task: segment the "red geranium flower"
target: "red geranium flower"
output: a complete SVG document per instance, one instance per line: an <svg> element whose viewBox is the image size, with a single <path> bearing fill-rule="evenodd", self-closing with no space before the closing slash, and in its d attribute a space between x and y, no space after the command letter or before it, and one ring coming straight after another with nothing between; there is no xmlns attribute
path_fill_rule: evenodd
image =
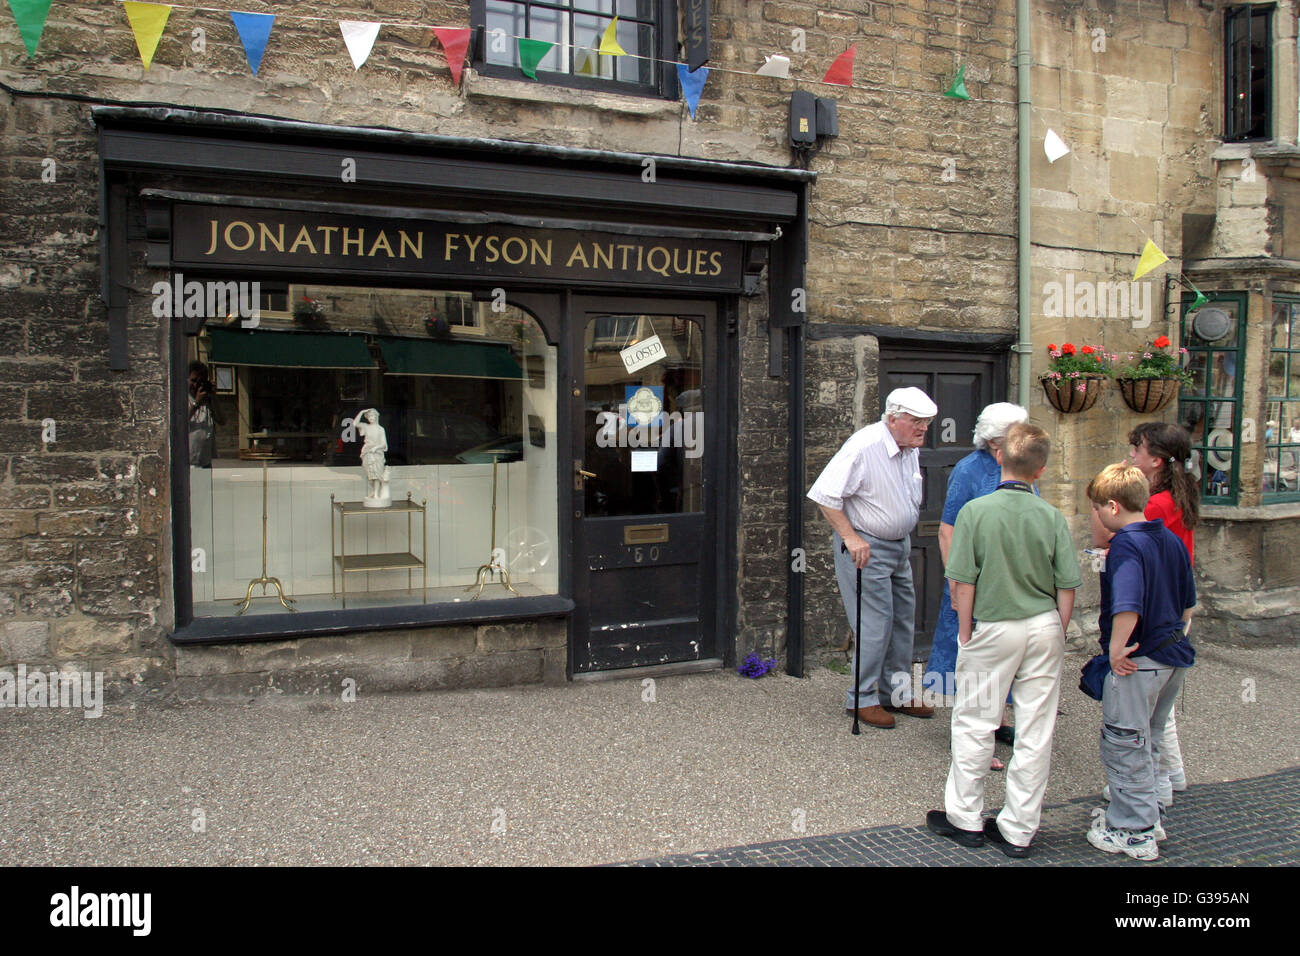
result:
<svg viewBox="0 0 1300 956"><path fill-rule="evenodd" d="M1092 354L1096 351L1093 347L1084 345L1081 350L1082 354L1088 355Z"/></svg>
<svg viewBox="0 0 1300 956"><path fill-rule="evenodd" d="M1064 355L1070 356L1075 354L1075 347L1072 343L1066 342L1060 347Z"/></svg>
<svg viewBox="0 0 1300 956"><path fill-rule="evenodd" d="M1047 347L1048 347L1049 351L1056 351L1057 345L1053 343L1049 343Z"/></svg>
<svg viewBox="0 0 1300 956"><path fill-rule="evenodd" d="M1167 347L1171 344L1170 339L1166 336L1162 335L1155 340L1152 344L1157 348L1163 348Z"/></svg>

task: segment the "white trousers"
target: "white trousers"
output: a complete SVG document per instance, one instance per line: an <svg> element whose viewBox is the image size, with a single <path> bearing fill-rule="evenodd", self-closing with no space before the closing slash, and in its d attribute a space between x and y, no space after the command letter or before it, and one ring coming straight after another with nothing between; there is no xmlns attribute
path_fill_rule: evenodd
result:
<svg viewBox="0 0 1300 956"><path fill-rule="evenodd" d="M1001 722L1003 702L1011 688L1016 732L1013 758L1008 766L1005 804L998 816L999 829L1008 841L1019 846L1028 846L1038 829L1049 771L1066 638L1057 611L1053 610L1027 619L978 623L968 644L959 647L955 675L956 689L951 732L951 763L945 791L946 816L960 830L982 830L984 786L995 747L994 733Z"/></svg>

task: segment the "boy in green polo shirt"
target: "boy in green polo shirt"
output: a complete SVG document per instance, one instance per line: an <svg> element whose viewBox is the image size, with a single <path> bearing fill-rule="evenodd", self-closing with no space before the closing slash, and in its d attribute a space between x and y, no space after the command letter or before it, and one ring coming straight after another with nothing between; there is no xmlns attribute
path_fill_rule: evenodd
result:
<svg viewBox="0 0 1300 956"><path fill-rule="evenodd" d="M1076 553L1065 519L1057 510L1032 493L1032 485L1044 473L1051 444L1048 434L1036 425L1020 424L1011 427L997 456L1003 479L994 493L970 501L960 511L954 529L946 572L959 624L956 688L951 731L951 763L945 793L945 810L928 813L927 827L966 846L981 846L987 838L1010 857L1026 857L1039 824L1049 769L1064 653L1064 634L1074 607L1074 590L1082 584ZM1008 687L1012 693L1016 731L1014 754L1008 767L1005 804L996 819L981 820L984 784Z"/></svg>

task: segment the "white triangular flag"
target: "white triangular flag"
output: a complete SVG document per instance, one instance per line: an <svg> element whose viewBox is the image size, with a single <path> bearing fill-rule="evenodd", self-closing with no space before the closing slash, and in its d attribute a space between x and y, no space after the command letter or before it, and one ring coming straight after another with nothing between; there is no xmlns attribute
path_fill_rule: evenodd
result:
<svg viewBox="0 0 1300 956"><path fill-rule="evenodd" d="M765 63L756 71L756 75L769 76L789 79L791 60L782 55L765 56Z"/></svg>
<svg viewBox="0 0 1300 956"><path fill-rule="evenodd" d="M351 21L339 21L339 26L355 69L359 70L368 58L376 40L381 24L377 22Z"/></svg>
<svg viewBox="0 0 1300 956"><path fill-rule="evenodd" d="M1053 130L1048 128L1044 142L1044 150L1050 164L1057 160L1070 152L1070 149L1058 135Z"/></svg>

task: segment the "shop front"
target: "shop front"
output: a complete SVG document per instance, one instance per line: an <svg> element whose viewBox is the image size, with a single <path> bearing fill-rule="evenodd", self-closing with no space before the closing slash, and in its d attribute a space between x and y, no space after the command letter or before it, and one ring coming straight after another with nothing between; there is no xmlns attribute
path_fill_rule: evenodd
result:
<svg viewBox="0 0 1300 956"><path fill-rule="evenodd" d="M166 340L170 450L171 637L179 662L234 654L256 642L281 650L282 667L316 669L356 651L382 670L371 650L391 647L398 672L418 661L443 661L408 683L427 687L549 679L659 665L717 667L734 659L733 623L741 590L735 542L743 532L737 440L742 379L784 378L777 348L742 349L739 317L762 313L776 346L801 318L788 307L803 279L805 173L753 166L326 127L181 112L108 108L96 110L103 172L104 272L112 363L129 369L140 331L152 325ZM511 656L512 666L491 667L496 652Z"/></svg>

